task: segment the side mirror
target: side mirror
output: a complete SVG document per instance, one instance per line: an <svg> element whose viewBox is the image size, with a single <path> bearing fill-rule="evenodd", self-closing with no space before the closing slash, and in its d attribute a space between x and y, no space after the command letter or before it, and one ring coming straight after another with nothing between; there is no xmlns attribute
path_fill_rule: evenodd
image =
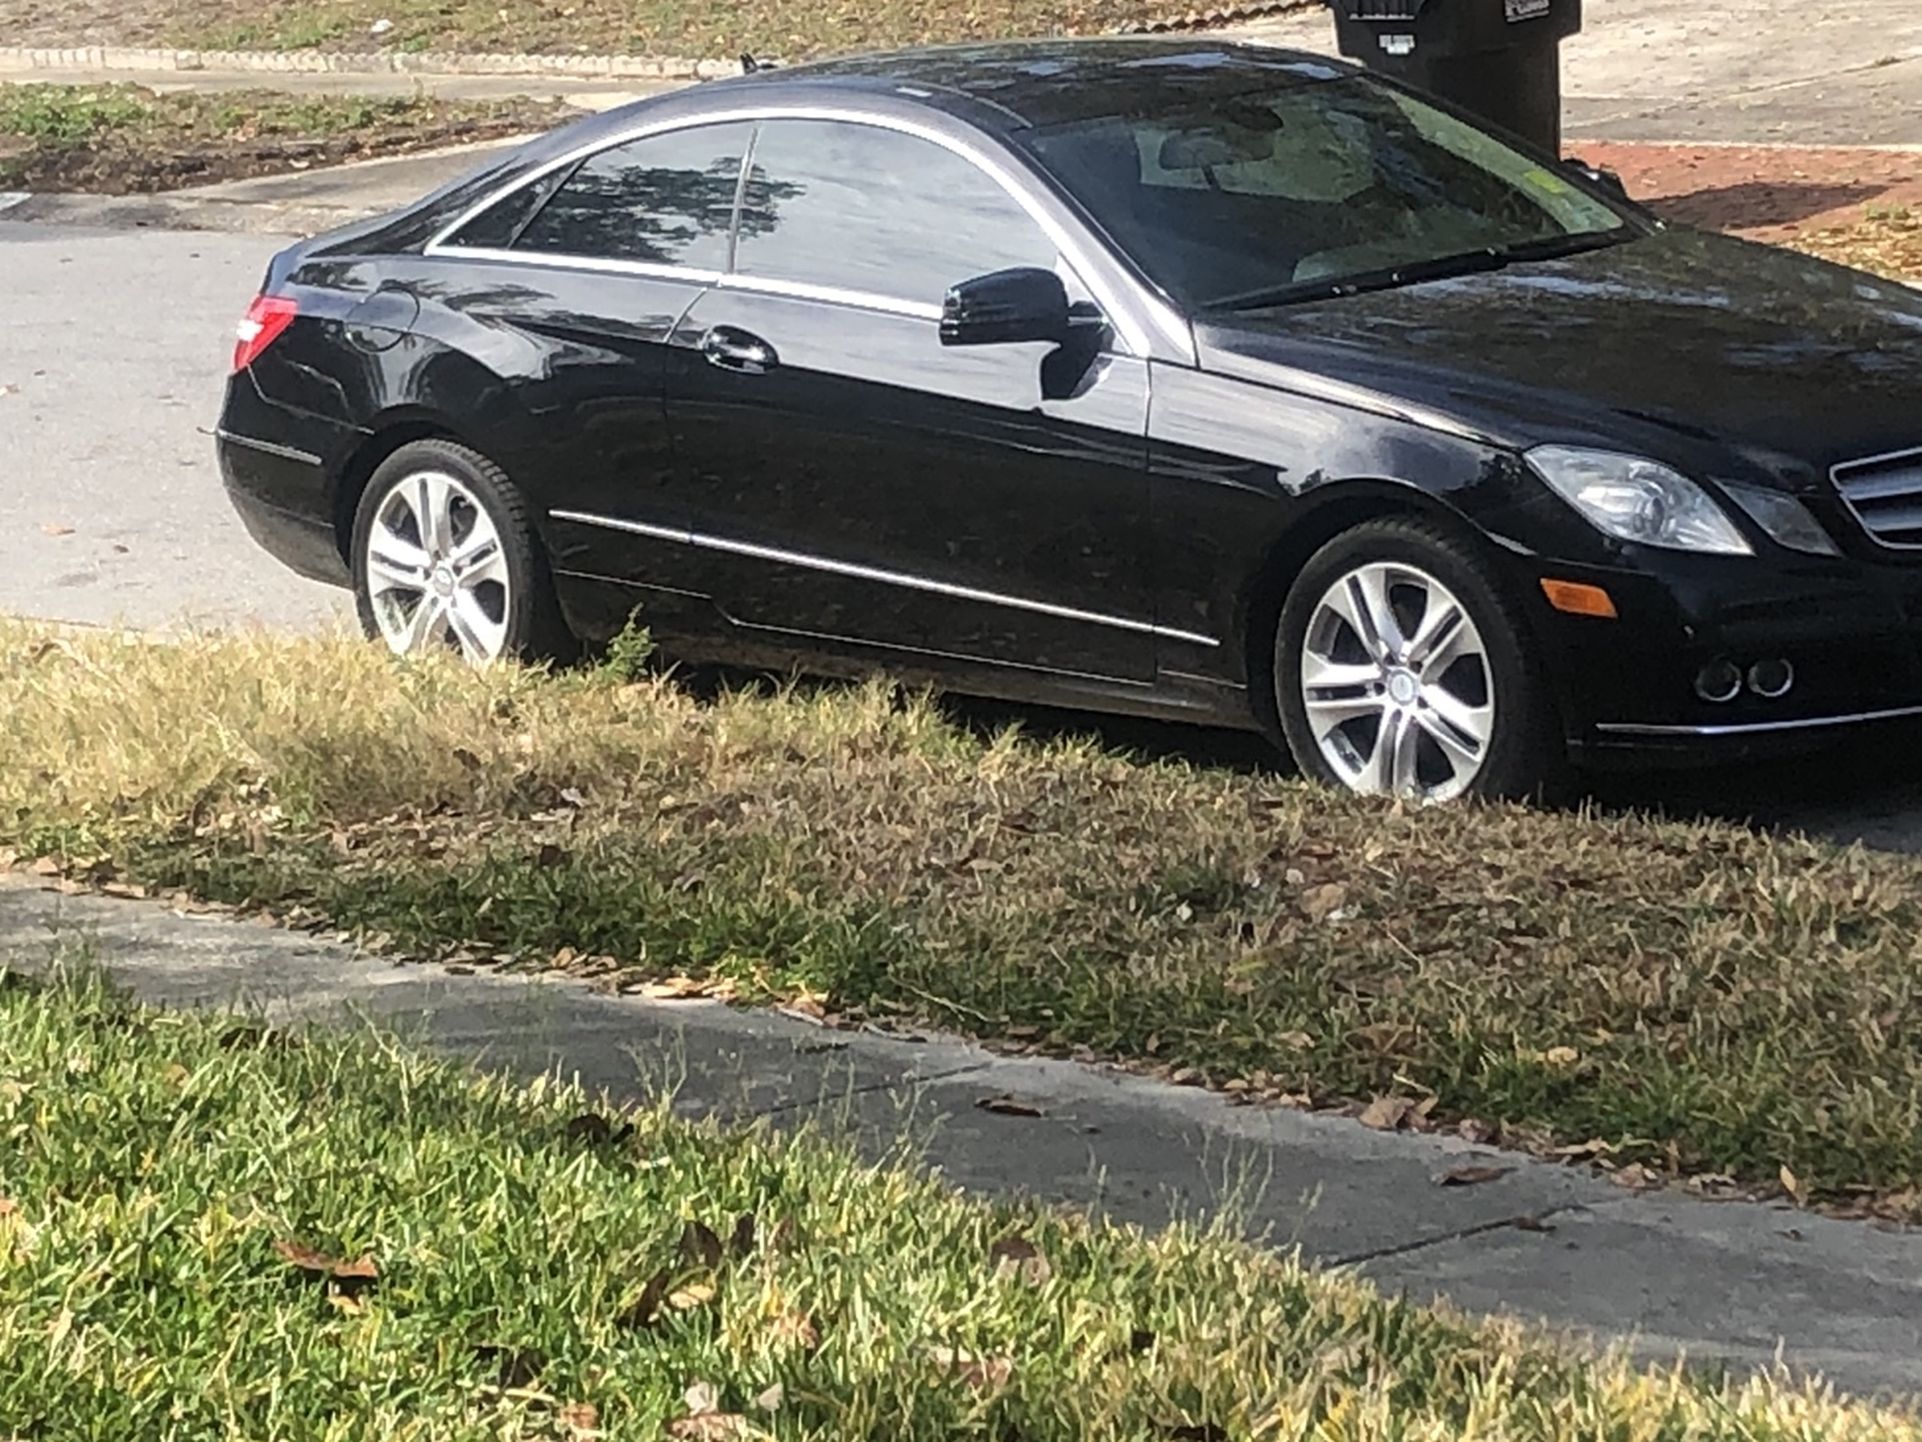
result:
<svg viewBox="0 0 1922 1442"><path fill-rule="evenodd" d="M1609 169L1593 166L1577 158L1571 158L1567 163L1589 181L1599 186L1613 196L1624 201L1631 199L1624 183L1617 173Z"/></svg>
<svg viewBox="0 0 1922 1442"><path fill-rule="evenodd" d="M1069 296L1062 280L1054 271L1037 268L1014 268L964 281L950 289L945 299L940 326L940 341L947 346L989 345L1028 342L1064 343L1069 337L1072 325Z"/></svg>

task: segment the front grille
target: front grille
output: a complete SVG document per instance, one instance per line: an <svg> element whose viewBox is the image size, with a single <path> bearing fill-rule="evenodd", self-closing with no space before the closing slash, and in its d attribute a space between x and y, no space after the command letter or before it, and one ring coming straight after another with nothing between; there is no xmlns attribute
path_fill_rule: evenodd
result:
<svg viewBox="0 0 1922 1442"><path fill-rule="evenodd" d="M1412 21L1418 16L1427 0L1345 0L1345 7L1352 19L1365 21Z"/></svg>
<svg viewBox="0 0 1922 1442"><path fill-rule="evenodd" d="M1894 547L1922 547L1922 449L1840 465L1832 471L1835 486L1872 538L1884 545Z"/></svg>

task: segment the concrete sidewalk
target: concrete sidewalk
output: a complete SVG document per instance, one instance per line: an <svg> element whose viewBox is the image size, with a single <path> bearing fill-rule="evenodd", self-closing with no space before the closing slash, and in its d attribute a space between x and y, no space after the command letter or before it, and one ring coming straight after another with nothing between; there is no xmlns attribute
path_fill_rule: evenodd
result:
<svg viewBox="0 0 1922 1442"><path fill-rule="evenodd" d="M1798 1372L1821 1372L1849 1391L1882 1396L1922 1392L1922 1237L1765 1206L1629 1194L1587 1173L1441 1139L1376 1134L1346 1121L1265 1108L1235 1108L1213 1095L1058 1061L1003 1058L963 1042L828 1031L774 1014L602 995L575 981L454 972L360 957L344 946L251 923L177 913L159 904L45 891L0 875L0 960L30 971L45 966L62 940L88 939L108 973L144 1000L175 1007L253 1003L282 1019L366 1018L459 1057L524 1076L555 1070L633 1100L674 1088L676 1109L687 1116L824 1123L876 1157L894 1152L905 1134L923 1140L926 1160L956 1185L982 1193L1027 1193L1145 1225L1242 1206L1251 1235L1421 1299L1441 1294L1474 1311L1505 1312L1591 1336L1626 1337L1641 1355L1759 1368L1781 1356ZM1481 1185L1442 1186L1450 1169L1490 1163L1510 1170ZM1038 1114L1008 1115L979 1105L1006 1096Z"/></svg>

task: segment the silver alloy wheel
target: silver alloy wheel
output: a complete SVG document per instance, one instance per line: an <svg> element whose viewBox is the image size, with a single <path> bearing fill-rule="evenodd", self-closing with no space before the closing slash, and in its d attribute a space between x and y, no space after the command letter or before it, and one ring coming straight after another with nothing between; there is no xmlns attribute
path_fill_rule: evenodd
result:
<svg viewBox="0 0 1922 1442"><path fill-rule="evenodd" d="M416 654L438 649L455 649L476 665L499 658L507 642L511 582L505 554L496 526L474 493L461 481L442 471L422 471L403 477L381 498L367 542L363 577L380 634L397 654Z"/></svg>
<svg viewBox="0 0 1922 1442"><path fill-rule="evenodd" d="M1467 792L1484 765L1495 734L1496 713L1492 671L1482 637L1463 604L1433 576L1407 564L1374 562L1353 568L1329 587L1311 614L1300 655L1299 680L1308 724L1323 757L1347 786L1358 792L1407 796L1427 802L1447 801Z"/></svg>

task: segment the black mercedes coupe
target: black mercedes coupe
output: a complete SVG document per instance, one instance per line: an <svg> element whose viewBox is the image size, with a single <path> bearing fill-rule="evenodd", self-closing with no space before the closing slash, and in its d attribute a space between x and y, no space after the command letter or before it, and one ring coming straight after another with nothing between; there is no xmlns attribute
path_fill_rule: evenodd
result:
<svg viewBox="0 0 1922 1442"><path fill-rule="evenodd" d="M964 692L1263 729L1327 783L1427 800L1537 793L1578 763L1738 753L1922 712L1922 292L1798 255L1661 224L1589 168L1538 153L1418 94L1322 57L1204 40L989 45L847 59L703 85L568 125L399 212L295 245L277 256L241 329L217 440L226 484L252 535L298 572L355 588L366 631L400 653L452 646L474 660L561 655L640 617L670 654L830 672L882 668Z"/></svg>

